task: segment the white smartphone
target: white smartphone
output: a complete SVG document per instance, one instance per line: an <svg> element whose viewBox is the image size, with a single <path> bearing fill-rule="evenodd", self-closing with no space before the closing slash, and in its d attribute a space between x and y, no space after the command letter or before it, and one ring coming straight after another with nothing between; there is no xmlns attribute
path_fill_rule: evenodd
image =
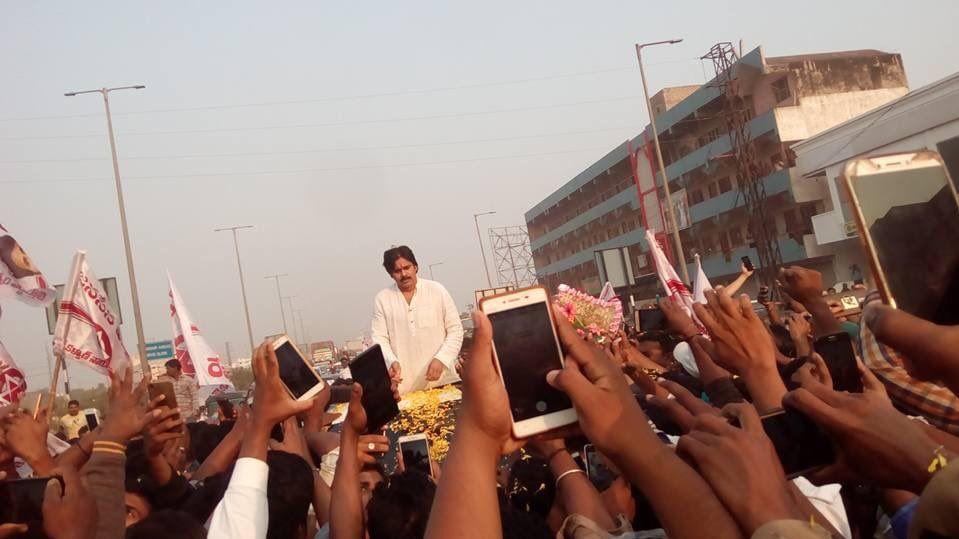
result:
<svg viewBox="0 0 959 539"><path fill-rule="evenodd" d="M98 427L100 418L98 410L95 408L90 408L82 410L83 411L89 430L92 431Z"/></svg>
<svg viewBox="0 0 959 539"><path fill-rule="evenodd" d="M845 191L880 292L885 303L941 325L959 325L959 240L959 198L941 156L935 151L924 150L897 154L866 157L852 160L846 164L843 176Z"/></svg>
<svg viewBox="0 0 959 539"><path fill-rule="evenodd" d="M534 287L480 299L480 309L489 317L493 331L493 350L501 379L506 389L511 411L514 435L523 438L576 422L577 416L568 395L546 383L546 373L563 367L563 357L556 331L548 294L543 287Z"/></svg>
<svg viewBox="0 0 959 539"><path fill-rule="evenodd" d="M278 362L280 378L293 398L299 401L304 401L312 398L325 388L326 384L295 346L287 335L282 335L274 340L273 347Z"/></svg>
<svg viewBox="0 0 959 539"><path fill-rule="evenodd" d="M404 466L407 470L414 469L418 470L431 477L432 477L432 462L429 451L429 441L425 433L420 433L411 435L401 436L398 440L399 449L402 456Z"/></svg>

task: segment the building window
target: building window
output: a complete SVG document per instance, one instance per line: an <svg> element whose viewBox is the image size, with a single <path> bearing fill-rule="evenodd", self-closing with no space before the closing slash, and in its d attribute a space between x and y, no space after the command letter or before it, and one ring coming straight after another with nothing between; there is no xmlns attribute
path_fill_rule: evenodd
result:
<svg viewBox="0 0 959 539"><path fill-rule="evenodd" d="M739 228L735 228L730 231L730 238L732 246L735 247L741 246L743 243L743 239L741 230Z"/></svg>
<svg viewBox="0 0 959 539"><path fill-rule="evenodd" d="M776 103L780 103L791 97L788 82L788 77L783 77L772 83L772 90Z"/></svg>
<svg viewBox="0 0 959 539"><path fill-rule="evenodd" d="M711 183L708 187L709 198L713 198L719 195L717 184L715 183Z"/></svg>
<svg viewBox="0 0 959 539"><path fill-rule="evenodd" d="M702 191L698 190L693 190L690 194L690 201L692 205L694 205L703 202L703 195Z"/></svg>
<svg viewBox="0 0 959 539"><path fill-rule="evenodd" d="M731 182L729 177L724 177L719 180L718 185L720 193L724 193L729 191L732 189Z"/></svg>

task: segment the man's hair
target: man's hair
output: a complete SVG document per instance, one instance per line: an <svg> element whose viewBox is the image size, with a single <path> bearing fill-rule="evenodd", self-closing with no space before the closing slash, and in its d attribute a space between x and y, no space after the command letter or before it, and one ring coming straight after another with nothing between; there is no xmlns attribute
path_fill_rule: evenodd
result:
<svg viewBox="0 0 959 539"><path fill-rule="evenodd" d="M175 359L171 359L166 362L165 363L165 367L169 368L171 367L179 369L182 369L182 366L179 360Z"/></svg>
<svg viewBox="0 0 959 539"><path fill-rule="evenodd" d="M383 253L383 266L388 273L392 273L394 269L396 261L402 258L409 260L414 266L418 266L415 256L412 251L408 246L402 245L402 246L390 248Z"/></svg>
<svg viewBox="0 0 959 539"><path fill-rule="evenodd" d="M544 459L536 457L516 460L512 465L506 487L506 495L511 505L522 512L533 513L545 519L548 515L554 501L556 493L554 480L548 464Z"/></svg>
<svg viewBox="0 0 959 539"><path fill-rule="evenodd" d="M313 500L313 483L314 479L311 468L307 462L299 456L281 451L269 451L267 458L269 470L267 493L269 512L267 539L284 539L305 536L307 525L307 514L309 506Z"/></svg>
<svg viewBox="0 0 959 539"><path fill-rule="evenodd" d="M406 539L420 538L424 536L435 493L436 486L428 476L417 470L409 470L391 477L388 484L384 483L375 489L367 507L367 520L370 539L381 539L385 538Z"/></svg>
<svg viewBox="0 0 959 539"><path fill-rule="evenodd" d="M174 510L163 510L153 512L146 518L126 530L126 539L164 539L168 537L173 537L189 539L202 539L206 537L206 531L200 522L199 522L186 512Z"/></svg>
<svg viewBox="0 0 959 539"><path fill-rule="evenodd" d="M647 331L640 333L637 337L637 342L656 342L660 344L664 353L672 353L677 343L676 339L667 332L665 331Z"/></svg>
<svg viewBox="0 0 959 539"><path fill-rule="evenodd" d="M68 402L68 406L75 405L80 406L80 404L78 400L71 400Z"/></svg>

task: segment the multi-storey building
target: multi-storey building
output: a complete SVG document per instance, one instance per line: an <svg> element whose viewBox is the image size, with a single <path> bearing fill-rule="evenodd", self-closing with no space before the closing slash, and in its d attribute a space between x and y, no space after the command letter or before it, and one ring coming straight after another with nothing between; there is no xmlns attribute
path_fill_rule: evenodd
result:
<svg viewBox="0 0 959 539"><path fill-rule="evenodd" d="M740 105L747 111L749 133L762 168L768 218L773 220L783 263L800 263L823 271L827 282L835 278L828 255L810 258L804 246L804 237L813 233L811 217L822 212L829 193L821 179L803 177L793 171L794 157L790 145L900 97L909 91L900 55L868 50L767 58L758 47L734 63ZM562 282L597 294L602 284L596 251L623 249L628 257L628 272L637 277L653 273L644 238L646 228L662 233L665 195L651 147L652 131L648 125L642 134L618 146L525 213L539 282L552 288ZM712 81L701 86L666 88L651 99L687 264L694 263L693 254L699 254L705 271L716 285L738 274L742 255L759 261L751 241L744 197L737 185L737 171L724 111L725 100L722 89ZM647 279L649 294L655 294L655 281Z"/></svg>

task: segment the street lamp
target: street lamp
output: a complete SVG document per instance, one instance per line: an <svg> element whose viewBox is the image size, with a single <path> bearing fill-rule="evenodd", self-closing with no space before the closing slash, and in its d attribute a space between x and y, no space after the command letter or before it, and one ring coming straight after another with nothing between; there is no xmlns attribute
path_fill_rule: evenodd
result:
<svg viewBox="0 0 959 539"><path fill-rule="evenodd" d="M146 357L145 341L132 252L129 236L116 147L109 102L109 93L113 91L132 89L145 89L144 85L129 86L70 92L63 95L69 97L85 94L97 93L101 94L104 102L114 173L116 191L117 195L126 260L131 290L135 324L138 341L138 352L144 376L152 378L149 364Z"/></svg>
<svg viewBox="0 0 959 539"><path fill-rule="evenodd" d="M431 281L432 280L434 279L433 274L433 267L438 265L442 265L443 264L442 260L441 262L438 262L430 264L428 266Z"/></svg>
<svg viewBox="0 0 959 539"><path fill-rule="evenodd" d="M287 276L287 274L275 274L273 275L265 276L264 279L274 279L276 286L278 298L280 306L283 325L284 333L288 333L285 315L285 310L283 304L283 297L281 293L280 286L280 277Z"/></svg>
<svg viewBox="0 0 959 539"><path fill-rule="evenodd" d="M287 300L289 307L291 315L291 320L290 320L293 325L293 337L295 343L299 341L297 334L296 320L294 311L293 300L296 296L285 296L281 299ZM281 306L282 309L282 303Z"/></svg>
<svg viewBox="0 0 959 539"><path fill-rule="evenodd" d="M238 246L238 238L237 231L243 229L249 229L254 227L250 225L238 226L219 228L213 230L217 232L229 230L232 231L238 270L241 288L241 292L243 303L251 353L255 348L251 322L245 287L245 283Z"/></svg>
<svg viewBox="0 0 959 539"><path fill-rule="evenodd" d="M655 149L661 176L662 176L667 204L667 214L672 233L675 250L685 284L690 282L682 244L674 211L669 184L662 155L658 133L655 121L655 115L652 109L642 57L642 48L658 45L679 43L684 40L680 38L635 45L639 65L650 124L652 129Z"/></svg>
<svg viewBox="0 0 959 539"><path fill-rule="evenodd" d="M488 284L488 288L492 288L492 284L487 261L478 223L478 217L480 216L491 215L497 213L494 211L489 211L487 212L473 214L477 236L483 260L484 270L486 274Z"/></svg>

